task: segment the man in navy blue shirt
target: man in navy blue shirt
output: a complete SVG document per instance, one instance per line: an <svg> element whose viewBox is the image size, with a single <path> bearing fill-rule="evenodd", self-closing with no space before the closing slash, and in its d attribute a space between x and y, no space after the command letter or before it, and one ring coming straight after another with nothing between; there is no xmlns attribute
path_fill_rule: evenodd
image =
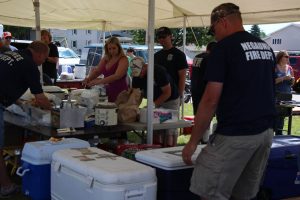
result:
<svg viewBox="0 0 300 200"><path fill-rule="evenodd" d="M51 109L51 105L49 101L43 92L42 87L40 83L40 74L37 66L42 64L48 56L49 50L48 46L44 43L40 41L35 41L30 44L26 50L13 52L14 51L10 51L0 54L0 183L1 187L0 194L0 198L7 197L11 195L16 192L18 187L10 180L6 172L5 164L2 155L3 155L4 137L4 123L3 114L5 107L9 106L18 100L29 87L31 92L35 97L35 103L36 105L46 109Z"/></svg>
<svg viewBox="0 0 300 200"><path fill-rule="evenodd" d="M190 190L204 199L214 200L237 199L251 199L256 196L269 154L273 136L273 126L275 114L274 82L275 57L272 49L263 41L244 30L241 14L238 6L232 3L225 3L214 8L211 14L211 22L210 31L218 41L209 58L205 76L207 83L205 91L198 108L190 140L183 150L182 157L185 163L192 164L191 157L215 113L217 120L217 126L214 134L207 145L198 156L191 181Z"/></svg>

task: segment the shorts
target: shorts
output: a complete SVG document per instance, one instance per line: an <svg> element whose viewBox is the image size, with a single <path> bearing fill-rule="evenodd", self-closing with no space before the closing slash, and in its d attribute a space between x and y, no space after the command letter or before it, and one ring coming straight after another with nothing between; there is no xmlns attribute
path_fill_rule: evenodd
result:
<svg viewBox="0 0 300 200"><path fill-rule="evenodd" d="M0 103L0 148L1 150L4 146L4 118L3 116L4 112L4 108Z"/></svg>
<svg viewBox="0 0 300 200"><path fill-rule="evenodd" d="M260 134L247 136L228 136L213 134L208 144L201 152L197 158L191 181L190 190L201 197L211 200L226 200L232 197L239 199L250 199L256 196L259 188L260 182L264 172L272 143L273 133L273 129L268 129Z"/></svg>

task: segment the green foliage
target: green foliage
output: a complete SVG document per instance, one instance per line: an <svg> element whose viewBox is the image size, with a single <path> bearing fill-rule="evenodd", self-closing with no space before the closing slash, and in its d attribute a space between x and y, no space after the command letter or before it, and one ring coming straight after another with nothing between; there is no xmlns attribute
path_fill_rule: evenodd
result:
<svg viewBox="0 0 300 200"><path fill-rule="evenodd" d="M30 32L31 28L26 27L22 27L12 26L4 25L4 30L3 30L4 32L8 31L12 33L13 38L18 39L26 40L30 40Z"/></svg>
<svg viewBox="0 0 300 200"><path fill-rule="evenodd" d="M253 24L250 30L250 33L255 36L260 38L261 37L261 33L260 29L258 25L254 24L254 26Z"/></svg>
<svg viewBox="0 0 300 200"><path fill-rule="evenodd" d="M132 33L133 39L133 43L140 44L145 44L146 31L142 29L138 29L140 30L132 30L128 31L130 32L131 35Z"/></svg>
<svg viewBox="0 0 300 200"><path fill-rule="evenodd" d="M206 45L210 42L214 40L215 39L211 36L207 35L208 29L207 27L191 27L186 29L186 44L195 44L198 46ZM182 46L183 44L183 28L172 28L171 31L172 31L173 39L173 44L176 46ZM130 33L132 34L133 38L133 42L139 44L145 44L145 39L146 31L144 30L131 30Z"/></svg>

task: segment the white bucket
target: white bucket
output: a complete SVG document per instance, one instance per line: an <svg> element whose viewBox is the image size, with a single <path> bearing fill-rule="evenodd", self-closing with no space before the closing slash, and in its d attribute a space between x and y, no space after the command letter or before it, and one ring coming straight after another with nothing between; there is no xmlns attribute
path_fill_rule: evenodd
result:
<svg viewBox="0 0 300 200"><path fill-rule="evenodd" d="M77 64L79 65L75 65L74 72L74 74L75 78L82 79L84 79L86 76L86 66L84 65Z"/></svg>

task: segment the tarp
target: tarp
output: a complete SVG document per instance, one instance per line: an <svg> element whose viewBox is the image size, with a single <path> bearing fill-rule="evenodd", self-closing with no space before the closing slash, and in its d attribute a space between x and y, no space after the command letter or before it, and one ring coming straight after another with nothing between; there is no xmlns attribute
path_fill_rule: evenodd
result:
<svg viewBox="0 0 300 200"><path fill-rule="evenodd" d="M40 0L40 16L41 28L83 29L110 30L125 30L141 28L146 28L148 25L148 0L54 0ZM187 22L186 26L207 26L211 23L209 17L212 9L219 4L228 1L212 0L155 0L155 27L165 26L174 27L183 27L183 16L186 16ZM240 6L243 17L244 24L261 24L300 21L300 0L253 0L249 1L245 0L233 0L232 2ZM35 27L35 16L33 4L33 0L0 0L0 23L6 25L10 25L30 27Z"/></svg>

